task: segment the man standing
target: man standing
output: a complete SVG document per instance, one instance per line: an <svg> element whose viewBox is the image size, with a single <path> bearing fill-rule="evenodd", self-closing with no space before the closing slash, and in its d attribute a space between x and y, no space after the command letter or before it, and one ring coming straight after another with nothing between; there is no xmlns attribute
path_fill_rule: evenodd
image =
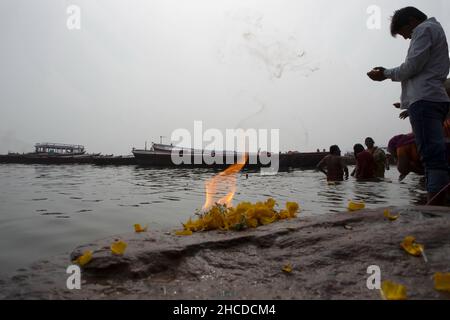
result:
<svg viewBox="0 0 450 320"><path fill-rule="evenodd" d="M384 151L376 146L374 140L370 137L369 137L365 139L365 144L367 148L367 151L372 154L375 164L375 177L378 178L384 178L385 176L386 162L386 155Z"/></svg>
<svg viewBox="0 0 450 320"><path fill-rule="evenodd" d="M331 182L343 181L345 175L345 179L348 179L349 173L348 169L345 163L343 158L341 156L341 151L337 145L330 146L330 154L324 157L317 166L317 169L327 175L327 180Z"/></svg>
<svg viewBox="0 0 450 320"><path fill-rule="evenodd" d="M406 7L395 12L391 24L391 33L394 37L398 34L411 41L406 61L397 68L387 69L380 67L375 68L367 74L373 81L382 81L389 79L402 83L401 108L407 110L409 115L419 153L424 164L427 183L427 188L429 200L436 198L432 205L443 205L446 200L446 192L442 193L440 197L434 197L447 186L449 181L448 166L443 128L443 124L449 110L450 100L445 90L444 83L449 73L450 63L448 47L445 33L440 23L434 18L429 18L421 11L413 7Z"/></svg>

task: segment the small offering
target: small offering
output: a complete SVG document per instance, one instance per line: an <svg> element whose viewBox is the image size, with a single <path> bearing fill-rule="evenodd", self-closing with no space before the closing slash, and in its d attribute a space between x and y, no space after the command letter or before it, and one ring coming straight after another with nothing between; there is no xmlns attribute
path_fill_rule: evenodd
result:
<svg viewBox="0 0 450 320"><path fill-rule="evenodd" d="M203 213L198 213L198 218L194 220L190 218L187 222L183 224L183 230L175 232L181 236L190 235L194 232L214 230L221 230L226 231L231 230L238 231L249 228L255 228L259 226L270 224L280 220L295 218L300 208L297 202L287 202L284 209L278 211L274 209L276 205L275 200L271 198L266 201L253 204L249 202L243 202L234 207L227 207L226 205L216 204L207 211Z"/></svg>

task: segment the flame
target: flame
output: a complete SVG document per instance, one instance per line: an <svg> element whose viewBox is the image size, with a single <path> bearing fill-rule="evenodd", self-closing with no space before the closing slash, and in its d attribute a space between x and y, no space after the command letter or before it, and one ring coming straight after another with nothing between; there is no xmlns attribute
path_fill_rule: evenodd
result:
<svg viewBox="0 0 450 320"><path fill-rule="evenodd" d="M237 173L239 173L245 165L248 159L248 154L243 152L241 159L237 163L232 165L209 180L205 183L206 195L206 199L202 209L204 211L206 211L212 207L216 203L230 207L232 206L232 202L234 195L236 191L236 185ZM218 189L224 189L224 187L228 187L229 191L226 195L219 200L218 201L214 201Z"/></svg>

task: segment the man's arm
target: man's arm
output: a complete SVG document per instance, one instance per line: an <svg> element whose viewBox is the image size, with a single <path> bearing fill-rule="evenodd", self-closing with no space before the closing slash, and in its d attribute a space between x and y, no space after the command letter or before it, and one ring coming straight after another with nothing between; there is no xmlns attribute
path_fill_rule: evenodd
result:
<svg viewBox="0 0 450 320"><path fill-rule="evenodd" d="M411 44L411 48L406 60L403 64L396 68L384 70L384 75L393 81L402 81L407 80L415 76L422 71L425 65L429 61L430 55L430 50L432 43L431 30L427 28L420 31L420 33L412 40Z"/></svg>
<svg viewBox="0 0 450 320"><path fill-rule="evenodd" d="M347 166L343 158L341 158L341 165L343 169L346 181L349 177L349 171Z"/></svg>
<svg viewBox="0 0 450 320"><path fill-rule="evenodd" d="M324 170L324 168L326 165L327 159L328 161L329 156L325 156L319 163L316 167L317 170L322 172L326 175L328 175L327 171Z"/></svg>
<svg viewBox="0 0 450 320"><path fill-rule="evenodd" d="M355 168L352 173L352 176L358 178L360 176L361 166L361 160L359 156L357 156L356 159L356 164Z"/></svg>
<svg viewBox="0 0 450 320"><path fill-rule="evenodd" d="M400 119L404 120L408 118L409 117L409 113L408 110L405 110L401 112L399 116Z"/></svg>

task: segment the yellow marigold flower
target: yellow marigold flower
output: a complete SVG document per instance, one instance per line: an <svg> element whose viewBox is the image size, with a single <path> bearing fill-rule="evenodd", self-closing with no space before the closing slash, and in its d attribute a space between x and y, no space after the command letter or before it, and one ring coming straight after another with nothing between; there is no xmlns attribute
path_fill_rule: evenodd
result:
<svg viewBox="0 0 450 320"><path fill-rule="evenodd" d="M259 218L266 217L271 217L273 215L273 211L267 207L263 206L265 207L259 207L255 209L255 216Z"/></svg>
<svg viewBox="0 0 450 320"><path fill-rule="evenodd" d="M264 225L272 223L280 219L294 218L299 210L299 205L294 202L287 202L286 209L278 212L274 209L276 203L274 199L270 198L266 201L253 204L249 202L240 202L235 208L231 207L227 207L219 204L214 205L206 212L200 215L198 219L194 221L190 218L183 226L184 230L175 232L180 235L189 235L193 232L212 230L241 230L247 227L255 228L260 225Z"/></svg>
<svg viewBox="0 0 450 320"><path fill-rule="evenodd" d="M242 202L238 204L235 210L238 213L243 213L250 209L252 206L253 205L249 202Z"/></svg>
<svg viewBox="0 0 450 320"><path fill-rule="evenodd" d="M407 289L405 286L389 281L383 281L381 287L381 294L383 298L383 299L390 300L406 300L407 298Z"/></svg>
<svg viewBox="0 0 450 320"><path fill-rule="evenodd" d="M273 198L269 198L265 203L265 206L269 208L269 209L273 209L275 207L276 203L276 202Z"/></svg>
<svg viewBox="0 0 450 320"><path fill-rule="evenodd" d="M299 211L299 207L298 203L294 202L287 202L286 204L286 208L289 214L289 217L294 218L292 217L296 217L296 213Z"/></svg>
<svg viewBox="0 0 450 320"><path fill-rule="evenodd" d="M179 236L189 236L193 234L194 233L190 230L178 230L180 231L176 231L175 234Z"/></svg>
<svg viewBox="0 0 450 320"><path fill-rule="evenodd" d="M423 251L424 251L424 246L415 242L417 240L413 237L411 236L407 236L401 244L401 246L405 251L411 255L416 256L421 256Z"/></svg>
<svg viewBox="0 0 450 320"><path fill-rule="evenodd" d="M81 266L83 266L89 263L92 259L93 255L92 251L88 250L83 253L83 255L79 256L74 262Z"/></svg>
<svg viewBox="0 0 450 320"><path fill-rule="evenodd" d="M135 224L134 227L136 233L146 232L148 228L148 225L144 226L144 228L142 228L140 224Z"/></svg>
<svg viewBox="0 0 450 320"><path fill-rule="evenodd" d="M384 212L384 217L390 220L390 221L394 221L398 219L399 217L399 215L392 215L389 209L385 209Z"/></svg>
<svg viewBox="0 0 450 320"><path fill-rule="evenodd" d="M435 273L434 278L434 283L435 289L441 291L445 291L450 292L450 273L441 273L437 272L439 273Z"/></svg>
<svg viewBox="0 0 450 320"><path fill-rule="evenodd" d="M246 223L247 225L248 226L252 228L254 228L258 227L258 219L254 218L250 219L247 219Z"/></svg>
<svg viewBox="0 0 450 320"><path fill-rule="evenodd" d="M365 209L365 203L361 202L358 202L350 201L348 205L348 210L351 211L357 211Z"/></svg>
<svg viewBox="0 0 450 320"><path fill-rule="evenodd" d="M288 264L286 265L282 268L282 270L283 272L288 273L292 273L293 269L291 265L292 264Z"/></svg>
<svg viewBox="0 0 450 320"><path fill-rule="evenodd" d="M228 220L224 220L223 224L224 225L220 227L220 230L227 231L230 229L230 224Z"/></svg>
<svg viewBox="0 0 450 320"><path fill-rule="evenodd" d="M190 230L195 231L199 231L203 230L204 226L203 221L203 219L196 219L198 220L194 221L191 227L192 229Z"/></svg>
<svg viewBox="0 0 450 320"><path fill-rule="evenodd" d="M279 219L283 220L285 219L289 219L290 217L290 215L288 211L286 210L281 210L278 215Z"/></svg>
<svg viewBox="0 0 450 320"><path fill-rule="evenodd" d="M118 255L123 255L127 247L127 243L121 240L119 240L115 242L110 247L113 254Z"/></svg>
<svg viewBox="0 0 450 320"><path fill-rule="evenodd" d="M245 213L246 218L248 219L252 219L256 217L255 209L253 208L249 208Z"/></svg>
<svg viewBox="0 0 450 320"><path fill-rule="evenodd" d="M276 221L276 215L274 214L273 213L272 217L263 217L259 218L259 221L261 225L267 225L272 223Z"/></svg>

